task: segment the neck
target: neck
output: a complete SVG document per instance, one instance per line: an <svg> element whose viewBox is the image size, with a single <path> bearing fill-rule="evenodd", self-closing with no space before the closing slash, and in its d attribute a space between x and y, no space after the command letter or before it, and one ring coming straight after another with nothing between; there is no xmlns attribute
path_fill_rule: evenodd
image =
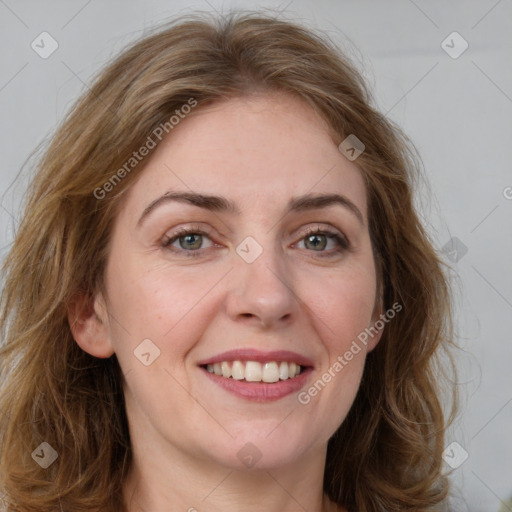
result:
<svg viewBox="0 0 512 512"><path fill-rule="evenodd" d="M290 512L300 510L320 512L340 512L344 510L330 501L323 493L323 479L326 449L307 455L285 467L274 467L262 469L239 470L218 465L211 461L192 458L176 447L167 447L165 458L161 450L153 453L146 447L145 451L139 450L137 446L133 446L133 463L123 490L124 503L126 507L122 512L172 512L177 511L200 512L237 512L242 509L246 512L254 512L264 510L268 512Z"/></svg>

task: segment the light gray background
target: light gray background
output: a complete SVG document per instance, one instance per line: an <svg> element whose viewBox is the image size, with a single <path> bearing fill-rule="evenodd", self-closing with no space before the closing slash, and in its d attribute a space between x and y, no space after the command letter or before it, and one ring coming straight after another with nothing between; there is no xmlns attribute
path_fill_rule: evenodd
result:
<svg viewBox="0 0 512 512"><path fill-rule="evenodd" d="M48 136L105 61L151 26L192 9L227 11L230 7L284 9L286 18L302 19L310 25L327 31L349 54L372 85L379 108L403 127L419 149L431 186L431 198L421 190L417 200L439 251L455 236L467 247L467 252L453 265L455 282L459 344L465 349L458 354L463 409L446 442L456 441L470 456L452 474L456 494L451 507L452 511L497 512L512 495L512 321L512 279L510 269L512 249L512 6L511 0L451 1L400 0L392 1L346 1L224 2L220 0L198 1L54 1L0 0L0 121L1 125L0 150L0 257L6 256L19 215L18 208L30 174L30 166L17 176L30 153ZM48 59L42 59L30 46L42 31L48 31L60 46ZM451 58L440 45L455 30L470 44L459 58ZM456 446L455 459L464 452ZM457 49L457 41L447 43Z"/></svg>

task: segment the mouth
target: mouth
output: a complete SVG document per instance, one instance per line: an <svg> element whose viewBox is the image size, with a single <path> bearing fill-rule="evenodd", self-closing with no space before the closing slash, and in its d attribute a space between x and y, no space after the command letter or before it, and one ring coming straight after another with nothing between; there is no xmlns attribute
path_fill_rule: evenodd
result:
<svg viewBox="0 0 512 512"><path fill-rule="evenodd" d="M223 353L204 361L200 361L198 365L209 379L224 389L245 399L260 402L277 400L294 392L298 392L305 384L313 369L313 364L308 358L288 351L263 352L250 349L240 349Z"/></svg>

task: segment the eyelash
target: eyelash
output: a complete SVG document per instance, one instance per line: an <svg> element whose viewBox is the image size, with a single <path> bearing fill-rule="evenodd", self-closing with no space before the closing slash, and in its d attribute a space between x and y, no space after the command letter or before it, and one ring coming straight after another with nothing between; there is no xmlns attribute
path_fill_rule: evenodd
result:
<svg viewBox="0 0 512 512"><path fill-rule="evenodd" d="M319 234L326 235L328 239L334 239L338 244L338 248L328 252L322 251L318 251L318 255L323 258L333 257L340 253L350 249L350 244L346 238L338 233L327 229L321 229L319 225L317 228L309 228L305 234L301 237L300 242L310 236ZM174 234L170 237L163 240L162 245L165 248L175 253L179 253L188 257L197 257L201 256L205 249L198 249L190 251L183 249L177 249L170 246L180 238L192 234L206 236L210 238L209 234L201 230L191 227L189 228L181 228Z"/></svg>

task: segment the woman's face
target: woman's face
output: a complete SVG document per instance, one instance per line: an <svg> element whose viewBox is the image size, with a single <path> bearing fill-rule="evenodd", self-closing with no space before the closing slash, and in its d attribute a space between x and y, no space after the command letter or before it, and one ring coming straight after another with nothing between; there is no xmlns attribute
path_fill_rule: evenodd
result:
<svg viewBox="0 0 512 512"><path fill-rule="evenodd" d="M293 97L259 95L215 104L183 119L143 163L146 167L127 195L114 225L106 274L106 307L109 313L103 317L104 345L116 354L124 374L126 405L131 431L154 456L183 456L232 468L252 467L270 468L289 463L324 451L328 440L345 418L359 387L366 354L378 340L378 335L366 345L353 343L376 317L376 278L368 227L365 184L357 166L340 153L319 117L310 108ZM196 201L170 199L169 193L220 197L224 198ZM309 199L338 194L342 201L313 202ZM292 363L306 367L302 374L291 378ZM179 235L182 229L190 230L190 235Z"/></svg>

